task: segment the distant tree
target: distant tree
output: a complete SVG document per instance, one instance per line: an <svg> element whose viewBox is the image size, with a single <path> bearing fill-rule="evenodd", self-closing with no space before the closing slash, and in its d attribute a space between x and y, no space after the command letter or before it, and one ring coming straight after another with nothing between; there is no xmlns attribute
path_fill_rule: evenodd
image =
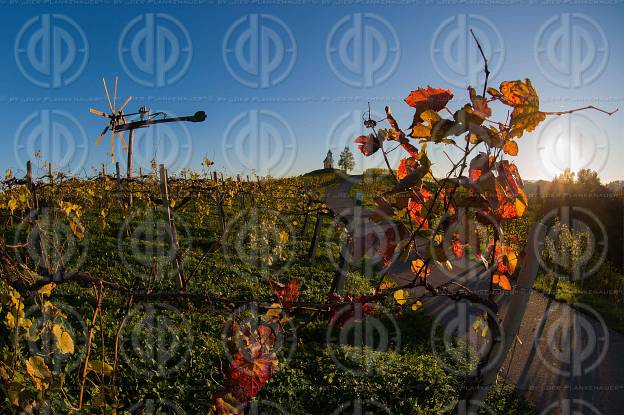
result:
<svg viewBox="0 0 624 415"><path fill-rule="evenodd" d="M338 166L346 172L347 172L353 169L355 164L354 161L354 157L352 153L348 147L345 147L343 151L341 152L340 157L338 164Z"/></svg>
<svg viewBox="0 0 624 415"><path fill-rule="evenodd" d="M567 186L574 184L575 178L575 173L570 170L572 169L566 168L562 173L562 174L556 177L553 181L553 183L562 185Z"/></svg>
<svg viewBox="0 0 624 415"><path fill-rule="evenodd" d="M580 191L588 193L593 193L602 191L603 187L598 176L598 172L588 169L582 169L578 171L577 176L576 183Z"/></svg>

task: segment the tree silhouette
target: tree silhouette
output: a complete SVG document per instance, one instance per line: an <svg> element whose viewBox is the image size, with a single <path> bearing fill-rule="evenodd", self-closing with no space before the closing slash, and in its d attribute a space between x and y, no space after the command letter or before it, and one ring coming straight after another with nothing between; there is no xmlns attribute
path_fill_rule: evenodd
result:
<svg viewBox="0 0 624 415"><path fill-rule="evenodd" d="M352 153L348 147L345 147L343 151L341 152L340 157L338 164L338 166L346 172L353 169L354 167L354 157Z"/></svg>

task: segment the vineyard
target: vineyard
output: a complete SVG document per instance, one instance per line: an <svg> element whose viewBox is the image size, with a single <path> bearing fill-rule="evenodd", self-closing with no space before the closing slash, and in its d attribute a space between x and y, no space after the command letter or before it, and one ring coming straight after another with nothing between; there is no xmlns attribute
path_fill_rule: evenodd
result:
<svg viewBox="0 0 624 415"><path fill-rule="evenodd" d="M502 82L498 88L487 87L488 69L482 94L470 87L458 106L452 90L428 87L411 91L404 102L415 111L408 128L402 128L388 106L383 120L372 120L370 107L364 123L371 133L353 138L363 155L382 154L388 168L382 181L365 177L354 188L366 193L362 205L342 206L336 200L350 200L354 178L337 171L279 179L255 177L225 178L213 171L207 159L201 171L171 175L162 163L136 176L105 173L90 178L68 177L38 160L27 163L23 177L9 172L1 184L0 205L3 239L0 249L2 345L0 367L5 413L60 413L199 413L224 414L257 413L326 414L351 412L413 414L464 413L528 414L533 407L497 376L515 341L537 273L545 223L525 221L529 203L514 157L519 153L518 141L546 119L592 109L610 115L614 113L591 107L553 112L541 111L538 94L529 79ZM443 349L436 347L433 317L422 310L430 299L478 307L481 311L468 325L488 351L479 353L461 339L442 336ZM445 176L435 177L427 150L433 146L452 146L461 152ZM391 166L386 153L397 149L405 154L398 166ZM485 278L486 286L476 290L458 279ZM494 105L511 114L505 120L493 120ZM501 301L508 301L510 311L503 317L498 314ZM125 121L113 111L113 130ZM398 278L397 267L407 271L408 277Z"/></svg>

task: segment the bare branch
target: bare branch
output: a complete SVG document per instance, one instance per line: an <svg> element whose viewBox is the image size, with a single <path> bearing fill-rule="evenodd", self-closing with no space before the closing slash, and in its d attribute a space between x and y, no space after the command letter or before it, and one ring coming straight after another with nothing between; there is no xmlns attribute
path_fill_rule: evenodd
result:
<svg viewBox="0 0 624 415"><path fill-rule="evenodd" d="M485 79L482 96L485 97L487 89L488 80L490 73L488 66L488 62L481 45L479 41L474 33L472 29L470 29L470 33L471 33L476 43L479 50L484 61L484 67Z"/></svg>

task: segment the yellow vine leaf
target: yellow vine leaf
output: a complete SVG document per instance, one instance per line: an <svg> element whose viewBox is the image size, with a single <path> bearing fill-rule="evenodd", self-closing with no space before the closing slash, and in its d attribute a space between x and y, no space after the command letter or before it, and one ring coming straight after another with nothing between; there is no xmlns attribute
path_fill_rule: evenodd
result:
<svg viewBox="0 0 624 415"><path fill-rule="evenodd" d="M419 300L412 304L411 308L413 311L417 311L421 309L423 306L422 302Z"/></svg>
<svg viewBox="0 0 624 415"><path fill-rule="evenodd" d="M62 354L74 353L74 344L73 340L68 332L63 329L59 324L54 324L52 330L53 333L56 339L57 345L60 350Z"/></svg>
<svg viewBox="0 0 624 415"><path fill-rule="evenodd" d="M69 223L70 228L72 232L76 237L77 239L82 240L84 237L84 229L82 225L78 223L76 223L72 218Z"/></svg>
<svg viewBox="0 0 624 415"><path fill-rule="evenodd" d="M509 140L508 139L503 146L503 151L507 154L513 156L517 156L518 152L518 145L515 141Z"/></svg>
<svg viewBox="0 0 624 415"><path fill-rule="evenodd" d="M486 324L484 324L484 326L481 332L481 336L484 338L486 337L488 332L489 326Z"/></svg>
<svg viewBox="0 0 624 415"><path fill-rule="evenodd" d="M481 327L483 322L481 317L479 316L474 320L472 324L472 328L474 331L478 331Z"/></svg>
<svg viewBox="0 0 624 415"><path fill-rule="evenodd" d="M407 301L409 295L408 291L404 290L401 289L394 292L393 296L399 305L404 305Z"/></svg>
<svg viewBox="0 0 624 415"><path fill-rule="evenodd" d="M57 285L53 282L51 282L41 287L38 291L39 294L46 296L50 296L52 291L56 286Z"/></svg>
<svg viewBox="0 0 624 415"><path fill-rule="evenodd" d="M411 270L414 274L418 274L421 271L425 264L423 260L419 258L411 262ZM421 278L425 277L425 273L421 273Z"/></svg>
<svg viewBox="0 0 624 415"><path fill-rule="evenodd" d="M379 288L381 292L385 291L392 288L396 287L396 283L391 279L386 277L385 276Z"/></svg>
<svg viewBox="0 0 624 415"><path fill-rule="evenodd" d="M529 79L523 80L507 81L500 83L500 92L494 90L490 93L497 98L503 103L514 108L510 118L509 128L510 126L509 135L512 138L518 138L522 136L525 131L530 132L534 130L545 118L547 115L539 110L539 98Z"/></svg>
<svg viewBox="0 0 624 415"><path fill-rule="evenodd" d="M524 216L523 215L527 207L525 202L520 198L516 198L514 201L514 206L516 210L518 217Z"/></svg>
<svg viewBox="0 0 624 415"><path fill-rule="evenodd" d="M267 310L266 315L269 318L275 318L279 317L282 311L281 307L279 303L273 303L270 308Z"/></svg>
<svg viewBox="0 0 624 415"><path fill-rule="evenodd" d="M48 388L52 379L52 374L42 357L38 356L30 357L25 363L27 372L31 376L34 385L37 390L44 390Z"/></svg>
<svg viewBox="0 0 624 415"><path fill-rule="evenodd" d="M17 201L15 198L11 198L8 202L8 206L11 211L11 214L13 214L13 213L17 207Z"/></svg>
<svg viewBox="0 0 624 415"><path fill-rule="evenodd" d="M14 406L18 407L20 406L19 399L19 390L17 389L9 388L7 391L7 396L9 399L10 403Z"/></svg>
<svg viewBox="0 0 624 415"><path fill-rule="evenodd" d="M89 361L88 366L88 370L94 371L95 372L99 374L101 373L105 376L111 376L113 372L113 367L109 364L107 362L103 362L100 360L97 360L93 361Z"/></svg>

